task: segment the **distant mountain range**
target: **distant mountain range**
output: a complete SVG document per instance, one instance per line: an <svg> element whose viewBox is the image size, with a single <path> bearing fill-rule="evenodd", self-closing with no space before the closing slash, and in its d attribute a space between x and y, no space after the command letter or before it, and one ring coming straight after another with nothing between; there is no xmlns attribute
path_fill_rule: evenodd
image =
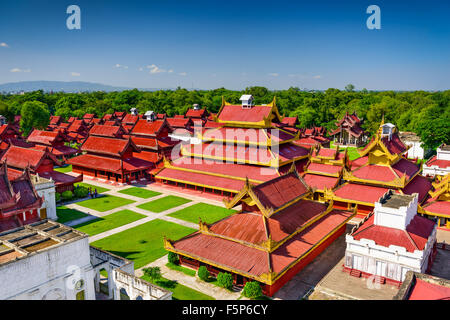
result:
<svg viewBox="0 0 450 320"><path fill-rule="evenodd" d="M135 88L127 87L117 87L98 83L82 82L74 82L52 81L24 81L20 82L0 84L0 93L14 93L27 92L39 90L43 90L45 92L66 92L71 93L82 92L103 91L108 92L113 91L117 91L130 90ZM148 91L165 90L167 89L161 88L144 89L140 88L139 90L144 91Z"/></svg>

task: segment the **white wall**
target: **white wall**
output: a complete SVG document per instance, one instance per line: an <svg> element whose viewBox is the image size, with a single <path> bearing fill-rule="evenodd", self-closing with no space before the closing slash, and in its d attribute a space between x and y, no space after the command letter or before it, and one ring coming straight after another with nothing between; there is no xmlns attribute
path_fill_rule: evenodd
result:
<svg viewBox="0 0 450 320"><path fill-rule="evenodd" d="M398 208L392 208L384 206L380 203L376 201L374 208L374 224L387 227L398 229L405 230L406 228L417 213L418 199L417 193L413 200L406 206Z"/></svg>
<svg viewBox="0 0 450 320"><path fill-rule="evenodd" d="M89 244L87 237L82 239L59 245L57 247L31 254L27 257L14 261L0 265L0 299L27 300L56 299L61 299L74 300L78 291L71 284L83 278L84 285L81 290L85 290L85 300L95 300L94 277L94 272L90 263ZM74 269L80 276L71 274Z"/></svg>
<svg viewBox="0 0 450 320"><path fill-rule="evenodd" d="M57 219L56 209L55 190L55 186L54 182L40 177L38 182L34 184L36 190L38 195L44 197L44 201L40 209L46 208L47 218L51 219L56 221ZM45 180L48 181L49 182L45 182Z"/></svg>

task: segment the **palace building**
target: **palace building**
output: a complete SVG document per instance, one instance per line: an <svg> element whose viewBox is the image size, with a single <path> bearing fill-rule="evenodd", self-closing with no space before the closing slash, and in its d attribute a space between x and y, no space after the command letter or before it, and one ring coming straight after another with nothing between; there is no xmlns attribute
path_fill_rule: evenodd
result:
<svg viewBox="0 0 450 320"><path fill-rule="evenodd" d="M206 266L210 273L216 276L220 272L232 273L235 286L244 286L247 281L259 281L265 295L272 296L286 283L309 263L345 231L347 222L353 217L354 213L343 210L333 209L332 205L306 199L311 195L311 190L299 176L293 164L288 173L256 186L246 180L243 187L235 197L225 203L229 209L241 203L242 210L209 226L200 220L199 224L200 230L177 241L164 240L165 249L178 254L181 265L196 268Z"/></svg>
<svg viewBox="0 0 450 320"><path fill-rule="evenodd" d="M86 153L70 159L67 162L72 165L73 172L80 173L93 177L115 182L127 183L148 177L148 170L152 169L155 164L132 156L134 152L140 152L140 148L135 145L131 138L125 139L121 139L97 136L90 135L83 143L79 149Z"/></svg>
<svg viewBox="0 0 450 320"><path fill-rule="evenodd" d="M366 137L364 130L361 127L363 120L359 118L354 111L351 115L347 112L341 120L334 124L338 127L334 131L330 133L330 136L334 137L334 145L345 146L359 147L364 144Z"/></svg>
<svg viewBox="0 0 450 320"><path fill-rule="evenodd" d="M406 195L398 194L390 190L376 202L374 211L356 226L346 237L347 248L346 249L344 270L357 277L374 277L375 282L382 283L400 284L405 278L407 272L411 271L423 273L430 271L436 251L436 223L418 215L418 194Z"/></svg>
<svg viewBox="0 0 450 320"><path fill-rule="evenodd" d="M350 170L344 169L342 177L346 182L333 190L325 187L324 194L326 200L334 200L334 204L336 208L350 209L356 207L359 217L364 217L373 210L374 204L383 195L390 189L392 189L399 193L408 194L419 193L419 203L421 203L426 199L428 191L431 189L431 182L426 178L420 175L421 167L412 161L406 159L403 155L408 149L401 141L394 125L382 123L377 132L363 150L358 151L361 157L352 161Z"/></svg>
<svg viewBox="0 0 450 320"><path fill-rule="evenodd" d="M429 190L429 195L426 201L420 205L418 211L421 215L434 220L437 222L438 227L441 227L450 230L450 173L443 177L437 178L437 181L433 183L434 191Z"/></svg>
<svg viewBox="0 0 450 320"><path fill-rule="evenodd" d="M57 159L52 153L50 153L48 148L41 150L30 148L25 148L14 146L10 146L8 150L3 155L0 161L8 163L8 173L11 178L14 179L22 174L25 169L30 169L31 174L38 174L39 176L55 182L56 192L61 193L68 190L72 192L75 183L83 181L83 175L74 176L53 170L54 169L54 165L61 166L62 162Z"/></svg>
<svg viewBox="0 0 450 320"><path fill-rule="evenodd" d="M283 120L278 111L275 101L267 105L253 105L251 96L243 96L241 105L233 105L223 100L220 110L214 117L214 122L221 125L215 128L207 128L196 126L195 135L199 142L194 144L180 143L180 157L165 162L164 168L155 174L156 181L183 186L188 188L222 194L231 195L238 193L242 188L247 178L251 183L258 184L274 178L288 171L293 162L301 173L309 155L309 150L291 143L299 137L274 126L273 123L279 123Z"/></svg>
<svg viewBox="0 0 450 320"><path fill-rule="evenodd" d="M27 142L35 144L33 148L40 150L44 150L47 148L53 155L59 159L63 160L66 158L72 156L80 152L78 150L65 145L70 139L64 134L60 130L54 131L46 131L38 130L34 129L27 138Z"/></svg>
<svg viewBox="0 0 450 320"><path fill-rule="evenodd" d="M313 194L314 200L324 201L324 195L325 189L332 190L336 188L340 184L344 170L350 168L349 160L346 149L343 151L339 151L337 146L336 149L325 148L318 146L313 149L313 150L302 176L306 183L312 188L314 192Z"/></svg>
<svg viewBox="0 0 450 320"><path fill-rule="evenodd" d="M444 176L450 173L450 145L442 144L437 149L437 154L427 161L423 166L423 175L428 176Z"/></svg>

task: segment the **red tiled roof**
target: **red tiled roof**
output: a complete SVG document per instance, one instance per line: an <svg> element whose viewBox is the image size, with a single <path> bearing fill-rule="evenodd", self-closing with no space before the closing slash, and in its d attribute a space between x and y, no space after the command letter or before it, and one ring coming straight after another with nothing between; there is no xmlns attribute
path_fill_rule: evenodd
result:
<svg viewBox="0 0 450 320"><path fill-rule="evenodd" d="M285 117L283 118L282 123L292 127L296 127L295 126L298 122L298 118L297 116L295 117Z"/></svg>
<svg viewBox="0 0 450 320"><path fill-rule="evenodd" d="M131 134L136 135L144 135L153 136L151 137L157 136L162 129L163 129L166 125L169 130L170 133L172 131L171 130L170 126L167 126L167 122L164 120L146 121L148 120L139 120L134 127L131 132Z"/></svg>
<svg viewBox="0 0 450 320"><path fill-rule="evenodd" d="M121 163L120 159L98 156L96 155L85 154L69 159L67 163L83 167L92 168L98 170L102 170L110 172L121 172ZM123 160L123 169L126 171L137 171L142 170L149 169L153 167L153 163L140 159L132 157Z"/></svg>
<svg viewBox="0 0 450 320"><path fill-rule="evenodd" d="M185 117L201 118L207 114L207 110L205 109L197 109L199 110L194 109L190 109L186 112Z"/></svg>
<svg viewBox="0 0 450 320"><path fill-rule="evenodd" d="M409 300L450 300L450 287L446 286L442 286L436 283L432 283L416 278L415 286L412 286L408 299Z"/></svg>
<svg viewBox="0 0 450 320"><path fill-rule="evenodd" d="M128 114L123 118L122 123L127 124L134 124L139 120L139 116L137 115Z"/></svg>
<svg viewBox="0 0 450 320"><path fill-rule="evenodd" d="M140 151L139 150L132 141L128 140L112 138L101 137L93 136L89 136L82 145L80 149L83 151L105 154L111 155L120 156L130 147L136 151Z"/></svg>
<svg viewBox="0 0 450 320"><path fill-rule="evenodd" d="M46 147L49 152L57 157L60 157L65 156L65 157L73 155L79 153L79 150L66 146L62 146L48 147L41 145L37 145L31 148L44 151Z"/></svg>
<svg viewBox="0 0 450 320"><path fill-rule="evenodd" d="M46 131L38 130L34 129L27 138L27 142L38 143L47 145L51 145L55 142L58 137L62 138L59 132L57 131L51 132L53 131Z"/></svg>
<svg viewBox="0 0 450 320"><path fill-rule="evenodd" d="M225 105L217 116L219 120L224 121L254 122L259 122L268 117L271 113L272 107L270 106L253 106L249 109L245 109L240 105Z"/></svg>
<svg viewBox="0 0 450 320"><path fill-rule="evenodd" d="M441 159L437 159L437 157L436 155L434 156L426 162L426 166L430 166L428 167L435 166L441 168L449 168L450 166L450 160Z"/></svg>
<svg viewBox="0 0 450 320"><path fill-rule="evenodd" d="M374 203L379 201L380 197L386 193L390 189L386 188L378 187L349 183L347 183L337 188L334 192L337 197L339 197L344 199L365 202L370 203Z"/></svg>
<svg viewBox="0 0 450 320"><path fill-rule="evenodd" d="M306 184L302 179L298 177L296 173L292 172L287 174L265 182L254 187L253 186L253 191L264 208L271 208L275 210L304 195L309 192L308 186Z"/></svg>
<svg viewBox="0 0 450 320"><path fill-rule="evenodd" d="M185 128L190 125L193 125L191 118L166 118L170 126L174 128Z"/></svg>
<svg viewBox="0 0 450 320"><path fill-rule="evenodd" d="M432 201L428 202L428 201L423 205L423 209L427 211L428 212L433 213L442 214L450 216L450 201L433 201L430 199L428 199Z"/></svg>
<svg viewBox="0 0 450 320"><path fill-rule="evenodd" d="M95 125L89 130L89 134L91 135L109 137L120 137L125 133L122 127L118 126L99 125Z"/></svg>
<svg viewBox="0 0 450 320"><path fill-rule="evenodd" d="M58 186L59 185L71 185L78 182L82 182L83 181L83 177L82 175L74 176L63 173L56 171L50 171L48 172L39 173L39 177L40 176L47 179L51 179L56 182L54 183Z"/></svg>
<svg viewBox="0 0 450 320"><path fill-rule="evenodd" d="M52 154L47 152L30 148L24 148L12 146L2 155L1 161L7 161L8 166L11 166L16 168L25 169L28 165L34 170L46 159L51 160L54 164L59 165L61 164Z"/></svg>
<svg viewBox="0 0 450 320"><path fill-rule="evenodd" d="M363 166L351 172L356 177L360 179L371 180L377 181L388 182L392 181L397 178L396 174L393 171L390 166L385 166L372 164L368 164L370 165Z"/></svg>
<svg viewBox="0 0 450 320"><path fill-rule="evenodd" d="M304 181L305 179L306 184L312 188L315 188L319 190L324 190L325 187L329 189L333 189L337 184L339 182L339 178L332 177L313 174L305 174L303 177Z"/></svg>
<svg viewBox="0 0 450 320"><path fill-rule="evenodd" d="M51 115L49 124L52 125L57 125L62 121L62 117L60 116L52 116Z"/></svg>
<svg viewBox="0 0 450 320"><path fill-rule="evenodd" d="M355 240L367 239L372 240L378 245L386 247L393 245L403 247L409 252L413 252L416 250L424 250L426 244L435 226L435 222L423 217L416 215L411 221L405 230L398 229L377 225L374 224L374 215L371 215L368 220L361 225L358 229L354 231L352 235Z"/></svg>
<svg viewBox="0 0 450 320"><path fill-rule="evenodd" d="M419 195L418 201L421 202L426 198L429 191L431 190L432 186L431 182L425 177L424 177L420 175L416 175L402 190L403 193L408 194L410 195L414 193L418 193Z"/></svg>
<svg viewBox="0 0 450 320"><path fill-rule="evenodd" d="M316 163L312 162L308 165L307 169L308 171L324 173L325 174L330 174L339 175L343 168L342 166L332 165L328 164Z"/></svg>
<svg viewBox="0 0 450 320"><path fill-rule="evenodd" d="M397 132L396 132L391 135L391 139L388 138L390 137L386 137L382 138L382 141L391 154L401 154L407 150L407 148L404 144L399 137Z"/></svg>

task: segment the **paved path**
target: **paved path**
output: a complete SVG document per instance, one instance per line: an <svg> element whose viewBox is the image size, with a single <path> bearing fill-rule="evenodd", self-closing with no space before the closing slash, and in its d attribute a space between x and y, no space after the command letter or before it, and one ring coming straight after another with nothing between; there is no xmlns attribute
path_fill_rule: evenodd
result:
<svg viewBox="0 0 450 320"><path fill-rule="evenodd" d="M74 202L67 204L66 207L80 211L89 215L88 216L65 223L66 225L73 226L126 209L145 215L146 217L130 223L104 232L88 238L90 243L157 219L164 220L198 230L199 228L198 224L193 223L168 216L172 213L201 202L211 204L217 206L225 207L223 202L212 199L204 198L195 194L185 193L152 184L148 185L135 185L142 188L162 193L156 196L145 199L138 197L121 193L118 191L133 187L128 185L122 186L117 186L86 179L85 183L110 189L102 194L120 197L136 201L133 203L103 212L81 206ZM170 280L175 280L184 285L220 300L236 300L241 296L241 292L232 292L209 283L202 281L196 277L192 277L178 271L172 270L166 267L167 262L167 255L135 271L136 276L143 276L143 268L151 266L159 266L164 277ZM182 197L191 200L190 202L158 213L151 212L137 207L142 204L168 196L173 195ZM241 300L248 298L242 297Z"/></svg>
<svg viewBox="0 0 450 320"><path fill-rule="evenodd" d="M241 292L231 292L227 290L206 282L199 279L195 276L188 276L182 272L170 269L166 265L168 262L168 256L166 255L159 259L135 271L136 276L140 277L144 274L143 271L144 268L153 267L160 267L161 273L163 277L170 280L174 280L183 285L196 290L213 297L218 300L236 300L241 296ZM248 300L247 298L243 297L239 300Z"/></svg>

